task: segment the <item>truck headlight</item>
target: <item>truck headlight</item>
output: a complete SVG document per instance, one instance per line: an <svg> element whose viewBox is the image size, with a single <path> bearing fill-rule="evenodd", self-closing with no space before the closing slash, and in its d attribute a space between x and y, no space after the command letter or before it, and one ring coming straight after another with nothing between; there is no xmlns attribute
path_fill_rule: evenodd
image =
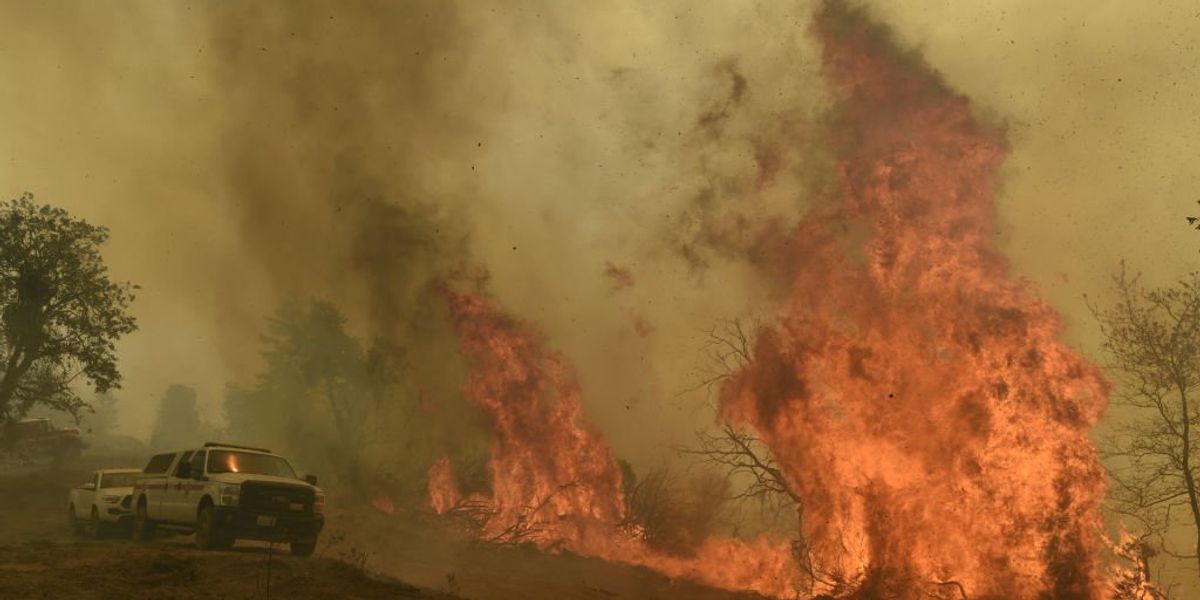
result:
<svg viewBox="0 0 1200 600"><path fill-rule="evenodd" d="M239 504L240 494L240 485L224 485L220 487L220 503L225 506L235 506Z"/></svg>
<svg viewBox="0 0 1200 600"><path fill-rule="evenodd" d="M314 513L323 513L324 509L325 501L325 497L323 493L316 493L314 497L313 510Z"/></svg>
<svg viewBox="0 0 1200 600"><path fill-rule="evenodd" d="M120 495L104 495L102 500L106 503L116 503L120 501L121 497Z"/></svg>

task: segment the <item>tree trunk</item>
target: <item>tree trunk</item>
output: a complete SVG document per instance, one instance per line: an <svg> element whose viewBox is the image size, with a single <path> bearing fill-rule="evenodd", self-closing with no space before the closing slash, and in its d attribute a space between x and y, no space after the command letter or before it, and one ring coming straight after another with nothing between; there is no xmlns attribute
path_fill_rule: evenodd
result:
<svg viewBox="0 0 1200 600"><path fill-rule="evenodd" d="M0 420L6 421L13 420L18 416L10 414L11 404L20 381L32 364L32 359L15 349L8 360L3 373L0 377Z"/></svg>
<svg viewBox="0 0 1200 600"><path fill-rule="evenodd" d="M1182 450L1181 465L1190 509L1192 514L1195 539L1195 554L1198 566L1200 566L1200 500L1194 475L1191 466L1191 445L1190 434L1191 414L1186 389L1181 385L1179 390L1182 412Z"/></svg>
<svg viewBox="0 0 1200 600"><path fill-rule="evenodd" d="M358 495L362 494L361 475L358 458L360 446L356 441L355 432L350 431L349 417L345 413L345 407L339 403L335 392L332 378L326 378L324 387L330 409L333 414L341 450L338 454L334 467L350 488L353 494Z"/></svg>

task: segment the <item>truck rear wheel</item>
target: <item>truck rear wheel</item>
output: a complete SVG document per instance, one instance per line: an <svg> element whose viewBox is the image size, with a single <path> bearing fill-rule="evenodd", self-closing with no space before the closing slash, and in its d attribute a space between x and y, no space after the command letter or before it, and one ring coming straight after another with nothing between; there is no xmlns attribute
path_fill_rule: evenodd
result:
<svg viewBox="0 0 1200 600"><path fill-rule="evenodd" d="M135 512L134 521L132 529L132 536L134 540L142 542L150 541L155 537L156 529L155 523L148 518L144 501L138 504Z"/></svg>

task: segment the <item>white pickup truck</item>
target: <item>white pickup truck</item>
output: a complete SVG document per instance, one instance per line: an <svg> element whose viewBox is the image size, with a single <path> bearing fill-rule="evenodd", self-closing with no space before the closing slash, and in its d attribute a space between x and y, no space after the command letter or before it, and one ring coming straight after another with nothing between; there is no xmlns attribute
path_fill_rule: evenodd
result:
<svg viewBox="0 0 1200 600"><path fill-rule="evenodd" d="M313 476L299 478L287 460L264 449L209 442L201 448L153 456L135 483L133 494L134 519L133 536L135 540L150 540L158 527L195 532L197 546L203 549L230 548L237 538L289 543L292 554L305 557L312 553L324 523L324 495Z"/></svg>
<svg viewBox="0 0 1200 600"><path fill-rule="evenodd" d="M88 481L77 487L70 490L68 497L68 524L72 532L76 534L88 533L94 537L101 538L109 529L119 525L128 525L132 520L133 514L131 504L134 483L141 471L137 469L104 469L93 472Z"/></svg>

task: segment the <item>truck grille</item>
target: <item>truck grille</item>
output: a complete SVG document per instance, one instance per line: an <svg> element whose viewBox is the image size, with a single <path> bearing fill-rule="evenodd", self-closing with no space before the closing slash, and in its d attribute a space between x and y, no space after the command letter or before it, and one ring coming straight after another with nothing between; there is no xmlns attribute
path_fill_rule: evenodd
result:
<svg viewBox="0 0 1200 600"><path fill-rule="evenodd" d="M282 484L266 483L247 481L242 484L240 496L240 506L245 509L269 512L312 512L314 496L313 490L305 487Z"/></svg>

